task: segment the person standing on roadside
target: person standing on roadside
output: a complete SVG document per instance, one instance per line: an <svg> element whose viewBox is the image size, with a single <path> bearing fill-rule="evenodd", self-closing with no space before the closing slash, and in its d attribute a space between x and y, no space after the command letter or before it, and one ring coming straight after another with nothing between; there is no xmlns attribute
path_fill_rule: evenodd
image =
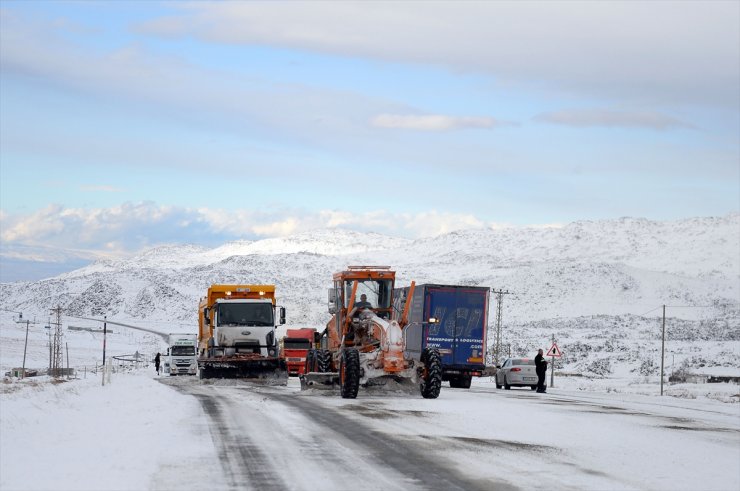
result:
<svg viewBox="0 0 740 491"><path fill-rule="evenodd" d="M158 376L160 373L160 353L158 352L155 357L154 362L155 360L155 369Z"/></svg>
<svg viewBox="0 0 740 491"><path fill-rule="evenodd" d="M538 393L546 393L545 380L545 376L547 368L548 362L544 358L542 349L539 349L538 353L535 358L536 373L538 377L537 390Z"/></svg>

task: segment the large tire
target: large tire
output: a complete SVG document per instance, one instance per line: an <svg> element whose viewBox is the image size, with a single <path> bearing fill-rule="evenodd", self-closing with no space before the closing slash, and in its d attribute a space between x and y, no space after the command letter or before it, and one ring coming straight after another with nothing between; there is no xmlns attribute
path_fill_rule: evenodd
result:
<svg viewBox="0 0 740 491"><path fill-rule="evenodd" d="M321 349L316 351L316 359L317 371L321 373L326 373L331 371L331 363L332 359L331 352L325 349Z"/></svg>
<svg viewBox="0 0 740 491"><path fill-rule="evenodd" d="M461 375L461 376L450 379L450 388L458 388L469 389L471 385L472 376L468 375Z"/></svg>
<svg viewBox="0 0 740 491"><path fill-rule="evenodd" d="M355 349L344 349L341 354L339 371L340 379L340 385L341 397L347 399L353 399L357 397L360 379L360 365L359 352Z"/></svg>
<svg viewBox="0 0 740 491"><path fill-rule="evenodd" d="M470 375L463 375L459 380L459 387L465 389L469 389L471 386L472 380L472 376Z"/></svg>
<svg viewBox="0 0 740 491"><path fill-rule="evenodd" d="M426 348L422 353L421 361L424 365L420 378L420 389L422 397L428 399L436 399L440 393L442 381L442 366L441 357L438 350Z"/></svg>

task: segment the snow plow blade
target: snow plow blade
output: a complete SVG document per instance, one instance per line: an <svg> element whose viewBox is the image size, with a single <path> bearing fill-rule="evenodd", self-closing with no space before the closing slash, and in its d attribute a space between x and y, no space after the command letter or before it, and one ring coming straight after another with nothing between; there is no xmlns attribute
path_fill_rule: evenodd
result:
<svg viewBox="0 0 740 491"><path fill-rule="evenodd" d="M300 375L301 390L316 389L331 390L339 387L339 373L335 372L311 372Z"/></svg>
<svg viewBox="0 0 740 491"><path fill-rule="evenodd" d="M288 373L284 361L278 358L236 356L213 358L199 361L199 379L220 378L236 378L269 383L273 385L288 385Z"/></svg>

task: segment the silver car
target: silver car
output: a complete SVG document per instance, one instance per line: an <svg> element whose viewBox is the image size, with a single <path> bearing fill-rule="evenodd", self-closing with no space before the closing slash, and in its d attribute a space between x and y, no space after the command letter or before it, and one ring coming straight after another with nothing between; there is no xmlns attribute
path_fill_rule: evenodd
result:
<svg viewBox="0 0 740 491"><path fill-rule="evenodd" d="M538 378L536 372L534 359L520 358L507 358L501 366L497 366L496 377L496 388L499 389L503 386L508 391L512 386L517 387L528 387L536 391Z"/></svg>

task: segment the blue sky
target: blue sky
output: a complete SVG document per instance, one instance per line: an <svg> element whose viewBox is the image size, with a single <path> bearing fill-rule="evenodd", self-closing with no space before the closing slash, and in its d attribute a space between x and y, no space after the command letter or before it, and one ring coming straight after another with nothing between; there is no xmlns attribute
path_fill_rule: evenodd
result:
<svg viewBox="0 0 740 491"><path fill-rule="evenodd" d="M740 209L740 3L736 2L165 2L2 1L0 11L0 281L39 278L98 258L126 256L163 243L191 243L214 246L230 240L282 236L320 228L347 228L417 238L464 228L506 225L523 226L634 216L662 220L726 214Z"/></svg>

